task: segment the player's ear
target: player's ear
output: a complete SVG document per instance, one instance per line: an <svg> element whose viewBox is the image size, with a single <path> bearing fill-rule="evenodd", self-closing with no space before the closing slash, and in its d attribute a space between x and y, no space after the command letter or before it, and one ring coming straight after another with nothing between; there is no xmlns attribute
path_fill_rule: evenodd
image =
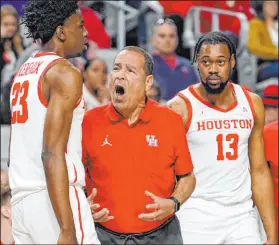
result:
<svg viewBox="0 0 279 245"><path fill-rule="evenodd" d="M230 59L231 64L231 68L234 69L235 67L236 62L235 61L235 56L234 53L231 57L231 61Z"/></svg>
<svg viewBox="0 0 279 245"><path fill-rule="evenodd" d="M146 92L150 90L153 84L154 79L153 76L154 75L149 75L146 77L145 90Z"/></svg>
<svg viewBox="0 0 279 245"><path fill-rule="evenodd" d="M10 219L11 217L10 207L6 205L3 205L1 208L1 215L5 217L6 219Z"/></svg>
<svg viewBox="0 0 279 245"><path fill-rule="evenodd" d="M58 26L56 29L56 35L59 40L63 42L65 41L66 37L65 31L63 26Z"/></svg>

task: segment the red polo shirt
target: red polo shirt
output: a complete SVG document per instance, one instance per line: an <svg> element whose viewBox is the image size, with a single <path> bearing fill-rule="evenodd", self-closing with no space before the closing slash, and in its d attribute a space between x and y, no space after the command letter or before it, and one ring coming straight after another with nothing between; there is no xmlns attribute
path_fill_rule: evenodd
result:
<svg viewBox="0 0 279 245"><path fill-rule="evenodd" d="M265 154L266 160L270 162L270 167L274 185L274 195L275 203L277 211L276 215L277 227L277 231L278 229L278 185L279 187L278 180L278 121L276 121L266 125L264 129L264 134Z"/></svg>
<svg viewBox="0 0 279 245"><path fill-rule="evenodd" d="M173 192L175 185L175 175L184 175L192 171L193 167L186 139L182 118L176 113L152 100L148 100L146 106L135 123L128 125L128 121L120 116L115 110L111 103L91 110L86 113L83 123L83 159L87 173L86 180L86 187L89 195L93 187L97 187L98 193L94 201L100 204L102 208L108 208L115 219L101 224L110 230L121 233L136 233L149 231L156 228L166 221L167 218L161 221L147 222L138 218L138 214L152 212L146 209L146 205L153 202L144 192L148 190L160 197L165 198L170 197Z"/></svg>

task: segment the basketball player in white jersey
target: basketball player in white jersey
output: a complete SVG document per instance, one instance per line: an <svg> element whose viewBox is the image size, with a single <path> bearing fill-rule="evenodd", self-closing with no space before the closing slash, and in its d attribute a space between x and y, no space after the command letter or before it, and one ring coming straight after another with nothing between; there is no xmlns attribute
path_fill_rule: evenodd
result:
<svg viewBox="0 0 279 245"><path fill-rule="evenodd" d="M82 98L82 74L66 59L81 55L87 48L87 31L83 24L83 19L76 0L29 0L25 7L23 22L28 29L29 36L35 40L41 40L43 45L42 52L32 55L22 66L17 73L11 87L11 130L9 178L12 194L12 219L13 233L16 244L96 244L98 241L90 208L83 190L84 182L84 169L81 159L81 125L84 113L84 102Z"/></svg>
<svg viewBox="0 0 279 245"><path fill-rule="evenodd" d="M236 52L234 43L225 34L218 32L212 32L204 35L197 42L193 61L197 66L201 78L201 82L182 91L169 102L169 107L173 109L183 117L190 151L195 169L194 170L197 180L196 187L191 197L182 206L179 215L184 244L262 244L267 241L261 241L258 223L254 213L253 200L258 208L266 231L268 244L277 244L275 216L272 181L268 167L265 161L263 144L264 108L260 97L243 89L238 85L228 82L232 71L235 66L235 60Z"/></svg>

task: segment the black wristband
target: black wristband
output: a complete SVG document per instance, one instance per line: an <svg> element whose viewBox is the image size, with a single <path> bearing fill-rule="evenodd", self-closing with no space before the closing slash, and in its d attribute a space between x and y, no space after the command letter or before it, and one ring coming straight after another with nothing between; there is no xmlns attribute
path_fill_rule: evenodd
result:
<svg viewBox="0 0 279 245"><path fill-rule="evenodd" d="M180 207L180 202L174 197L170 197L167 199L173 200L175 204L175 212L179 211Z"/></svg>

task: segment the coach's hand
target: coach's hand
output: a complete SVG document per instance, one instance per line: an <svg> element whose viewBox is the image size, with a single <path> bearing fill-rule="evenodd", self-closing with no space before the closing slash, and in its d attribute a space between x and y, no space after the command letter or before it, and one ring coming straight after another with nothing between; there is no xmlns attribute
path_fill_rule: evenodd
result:
<svg viewBox="0 0 279 245"><path fill-rule="evenodd" d="M144 213L139 215L138 217L143 220L148 221L157 221L161 220L174 213L175 209L175 204L173 200L162 198L156 196L152 193L148 191L145 191L145 194L151 198L154 202L154 203L146 205L146 208L149 209L155 209L155 211L151 213Z"/></svg>
<svg viewBox="0 0 279 245"><path fill-rule="evenodd" d="M77 241L75 229L71 230L61 230L59 236L57 243L57 244L61 245L64 244L78 244L78 241Z"/></svg>
<svg viewBox="0 0 279 245"><path fill-rule="evenodd" d="M100 205L96 203L94 203L94 198L95 198L97 194L97 190L98 189L94 188L93 189L90 196L87 199L90 206L92 215L94 220L94 222L106 222L114 218L113 216L109 216L109 210L107 208L103 208L103 209L97 212L96 213L96 209L100 208Z"/></svg>

